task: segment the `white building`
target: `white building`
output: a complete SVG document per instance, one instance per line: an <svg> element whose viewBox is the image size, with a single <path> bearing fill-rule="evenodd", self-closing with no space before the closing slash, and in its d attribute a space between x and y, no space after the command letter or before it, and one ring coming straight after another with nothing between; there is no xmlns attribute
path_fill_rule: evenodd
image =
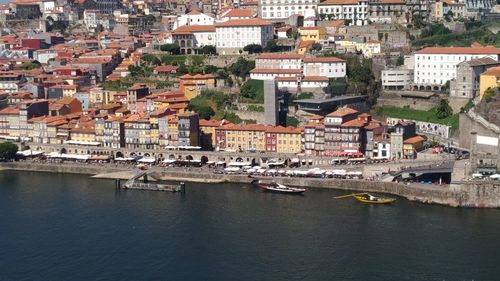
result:
<svg viewBox="0 0 500 281"><path fill-rule="evenodd" d="M381 75L382 84L382 88L386 90L396 90L407 89L411 84L413 80L413 69L409 69L402 67L401 68L397 68L382 70Z"/></svg>
<svg viewBox="0 0 500 281"><path fill-rule="evenodd" d="M320 17L325 19L334 20L340 19L348 21L349 25L364 25L368 24L368 0L327 0L318 4L318 13Z"/></svg>
<svg viewBox="0 0 500 281"><path fill-rule="evenodd" d="M213 25L214 23L214 18L202 13L198 11L192 11L187 14L178 17L175 22L173 28L175 29L182 26L189 25Z"/></svg>
<svg viewBox="0 0 500 281"><path fill-rule="evenodd" d="M480 47L429 47L415 52L414 84L422 89L431 90L439 90L441 86L445 85L447 81L456 78L457 65L461 62L479 58L489 57L495 60L499 61L500 49L493 46Z"/></svg>
<svg viewBox="0 0 500 281"><path fill-rule="evenodd" d="M304 58L304 76L322 76L330 78L341 78L345 77L346 73L346 61L339 58L333 57L313 57L309 58Z"/></svg>
<svg viewBox="0 0 500 281"><path fill-rule="evenodd" d="M305 55L290 53L263 53L256 56L255 62L256 64L255 69L266 68L291 69L302 69L303 60Z"/></svg>
<svg viewBox="0 0 500 281"><path fill-rule="evenodd" d="M261 18L266 19L285 19L293 15L300 15L305 16L306 11L309 9L316 9L316 8L320 0L259 0L259 11Z"/></svg>
<svg viewBox="0 0 500 281"><path fill-rule="evenodd" d="M250 44L257 44L265 47L269 41L273 39L274 32L274 28L272 24L261 19L255 18L253 19L245 19L231 20L221 23L216 24L216 40L218 53L222 55L227 54L237 54L246 46Z"/></svg>
<svg viewBox="0 0 500 281"><path fill-rule="evenodd" d="M215 25L186 25L175 29L172 33L173 40L182 48L186 47L190 47L194 49L199 48L206 45L211 45L215 46L216 42L215 29ZM185 45L181 42L185 41ZM191 42L187 43L189 39ZM181 38L179 41L179 37Z"/></svg>
<svg viewBox="0 0 500 281"><path fill-rule="evenodd" d="M260 80L272 80L278 77L296 78L302 76L302 70L298 69L278 69L266 68L263 68L259 69L254 69L250 71L250 77L251 79Z"/></svg>

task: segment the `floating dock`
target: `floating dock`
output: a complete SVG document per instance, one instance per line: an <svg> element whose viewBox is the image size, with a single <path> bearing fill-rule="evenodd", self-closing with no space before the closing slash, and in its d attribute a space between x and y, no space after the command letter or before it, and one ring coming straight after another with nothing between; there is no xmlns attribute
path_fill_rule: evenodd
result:
<svg viewBox="0 0 500 281"><path fill-rule="evenodd" d="M185 193L185 183L181 182L180 184L166 184L152 183L148 182L147 172L142 171L130 179L122 185L119 179L115 184L117 188L128 189L143 190L154 191L177 192ZM143 179L141 182L141 178Z"/></svg>

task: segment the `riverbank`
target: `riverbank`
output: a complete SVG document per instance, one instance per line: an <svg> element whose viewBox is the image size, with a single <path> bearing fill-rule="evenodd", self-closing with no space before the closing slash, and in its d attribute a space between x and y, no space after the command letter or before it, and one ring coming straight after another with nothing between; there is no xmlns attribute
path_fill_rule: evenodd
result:
<svg viewBox="0 0 500 281"><path fill-rule="evenodd" d="M412 201L456 207L495 208L500 208L500 183L494 182L466 182L444 186L438 186L418 184L406 184L391 182L356 180L327 179L298 177L275 177L271 179L277 180L286 185L311 188L321 188L353 191L385 193L400 196ZM0 170L8 170L65 173L90 175L97 178L110 179L128 179L138 170L132 167L113 167L95 164L56 164L28 162L5 162L0 164ZM251 183L254 179L244 175L213 174L209 169L176 170L156 169L151 171L154 178L165 181L178 181L204 183L222 183L227 182L247 184ZM270 180L269 176L260 178Z"/></svg>

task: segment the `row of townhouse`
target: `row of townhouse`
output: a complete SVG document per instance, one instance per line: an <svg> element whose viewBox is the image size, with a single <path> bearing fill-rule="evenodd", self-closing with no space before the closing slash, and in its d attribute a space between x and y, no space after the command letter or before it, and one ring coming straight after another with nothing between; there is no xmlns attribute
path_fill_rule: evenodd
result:
<svg viewBox="0 0 500 281"><path fill-rule="evenodd" d="M356 110L349 108L341 108L323 117L321 116L313 116L308 123L303 126L304 130L303 137L305 154L310 155L339 156L351 156L358 157L363 155L369 158L376 159L390 159L415 158L418 151L422 149L425 139L416 134L416 130L415 123L402 122L398 123L392 128L388 128L385 122L373 119L371 115L367 114L361 114Z"/></svg>
<svg viewBox="0 0 500 281"><path fill-rule="evenodd" d="M441 20L450 10L455 18L467 16L467 11L472 11L480 9L491 9L494 5L494 1L490 0L470 1L447 0L443 1L409 0L328 0L324 1L316 0L259 0L260 15L263 19L272 20L285 19L296 14L306 16L315 13L319 15L321 19L333 20L338 19L346 20L349 25L366 25L370 22L382 22L386 23L411 20L414 15L417 14L437 20Z"/></svg>
<svg viewBox="0 0 500 281"><path fill-rule="evenodd" d="M258 124L239 125L227 124L215 129L216 141L216 150L237 151L249 151L266 152L289 153L300 153L302 150L302 129L300 128L276 126L269 126Z"/></svg>
<svg viewBox="0 0 500 281"><path fill-rule="evenodd" d="M256 65L254 69L250 71L250 78L258 80L271 80L275 79L279 88L293 91L322 88L327 87L329 78L344 78L346 75L346 64L345 60L334 57L306 57L300 54L284 53L285 54L273 53L263 53L256 56Z"/></svg>

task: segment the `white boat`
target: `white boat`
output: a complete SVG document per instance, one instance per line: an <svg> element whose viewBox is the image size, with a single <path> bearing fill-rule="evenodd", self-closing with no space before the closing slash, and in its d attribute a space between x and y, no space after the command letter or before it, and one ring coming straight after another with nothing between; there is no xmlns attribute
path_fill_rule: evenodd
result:
<svg viewBox="0 0 500 281"><path fill-rule="evenodd" d="M284 185L274 182L272 182L268 184L263 183L259 183L260 188L266 191L277 192L282 193L286 193L299 194L304 192L307 190L304 188L298 188L288 187Z"/></svg>

